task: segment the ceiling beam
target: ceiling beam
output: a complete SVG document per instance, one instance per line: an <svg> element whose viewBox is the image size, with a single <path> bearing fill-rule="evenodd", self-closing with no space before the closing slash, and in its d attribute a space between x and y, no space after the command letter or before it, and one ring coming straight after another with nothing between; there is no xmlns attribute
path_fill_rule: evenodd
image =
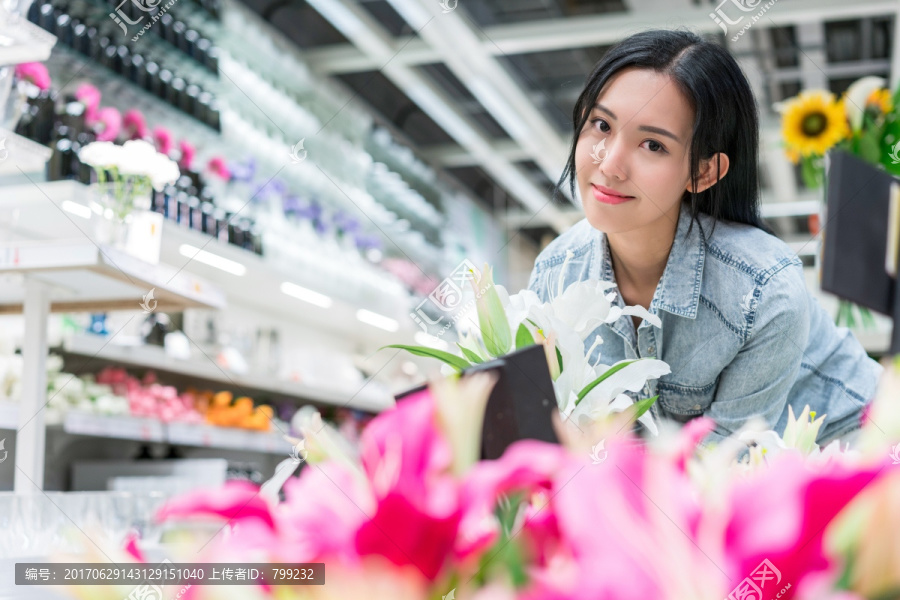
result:
<svg viewBox="0 0 900 600"><path fill-rule="evenodd" d="M568 153L567 145L547 118L531 101L527 90L523 89L494 55L483 49L480 36L458 10L443 12L440 4L431 0L386 0L417 33L421 39L437 50L441 60L487 111L528 154L549 179L555 180L563 170Z"/></svg>
<svg viewBox="0 0 900 600"><path fill-rule="evenodd" d="M491 55L518 54L583 47L610 45L635 32L655 28L687 27L698 33L718 33L723 30L709 17L713 4L708 7L672 9L668 2L667 8L646 14L634 12L604 14L484 27L484 37L479 42L481 51ZM843 0L790 0L776 3L752 28L792 25L805 22L863 18L897 13L897 0L869 0L862 2L847 2ZM322 73L344 73L374 70L382 67L377 59L348 44L306 51L304 55L311 68ZM394 60L406 66L442 62L441 53L424 40L406 36L397 38L393 42L396 48L404 48Z"/></svg>
<svg viewBox="0 0 900 600"><path fill-rule="evenodd" d="M491 142L468 117L458 109L453 100L421 73L397 60L403 52L390 35L365 9L351 0L306 0L314 8L362 52L372 57L383 75L389 79L464 148L478 160L480 165L500 185L527 209L560 233L570 226L549 196L531 181L523 171L506 159L493 153Z"/></svg>
<svg viewBox="0 0 900 600"><path fill-rule="evenodd" d="M479 165L478 161L459 145L448 144L423 148L419 150L419 154L428 161L446 168L466 167ZM492 152L511 162L518 162L531 159L529 153L514 141L505 140L491 142Z"/></svg>

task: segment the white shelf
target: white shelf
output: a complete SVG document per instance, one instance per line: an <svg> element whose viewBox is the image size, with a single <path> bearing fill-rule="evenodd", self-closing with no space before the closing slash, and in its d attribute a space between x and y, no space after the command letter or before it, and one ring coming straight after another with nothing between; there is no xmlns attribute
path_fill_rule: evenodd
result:
<svg viewBox="0 0 900 600"><path fill-rule="evenodd" d="M172 422L167 425L167 441L174 444L194 446L254 451L258 452L289 455L292 445L284 439L280 431L261 432L234 428L226 428L209 425Z"/></svg>
<svg viewBox="0 0 900 600"><path fill-rule="evenodd" d="M144 296L153 289L158 310L173 310L190 307L221 308L225 306L225 297L221 291L198 277L164 264L150 264L115 248L97 245L85 239L51 241L40 240L0 242L0 273L26 273L50 287L51 311L75 311L129 309L140 311ZM0 291L0 312L21 312L25 294L23 286L4 286Z"/></svg>
<svg viewBox="0 0 900 600"><path fill-rule="evenodd" d="M0 176L12 175L19 176L21 172L30 173L43 172L52 154L51 149L8 130L0 128Z"/></svg>
<svg viewBox="0 0 900 600"><path fill-rule="evenodd" d="M56 37L19 15L9 15L4 9L0 7L0 61L0 66L13 65L29 62L44 62L50 57L51 51L57 40Z"/></svg>
<svg viewBox="0 0 900 600"><path fill-rule="evenodd" d="M157 346L127 346L108 343L106 338L98 336L79 335L65 342L63 348L66 352L159 371L194 377L223 384L276 395L302 399L315 403L326 404L372 412L379 412L393 405L394 399L387 391L354 385L323 387L288 381L281 381L265 375L240 375L226 371L206 358L198 358L191 360L178 360L167 356L162 348Z"/></svg>
<svg viewBox="0 0 900 600"><path fill-rule="evenodd" d="M78 411L67 411L63 418L62 428L66 433L92 436L158 442L165 441L166 437L163 423L156 419L144 418L122 415L99 415Z"/></svg>
<svg viewBox="0 0 900 600"><path fill-rule="evenodd" d="M205 424L197 424L177 422L163 423L157 419L124 415L104 415L72 410L64 414L60 425L50 428L67 434L148 442L168 443L180 445L238 450L286 455L290 453L291 445L277 428L267 432L221 427ZM17 402L0 402L0 429L16 429L18 414ZM12 451L12 447L8 447L6 451Z"/></svg>
<svg viewBox="0 0 900 600"><path fill-rule="evenodd" d="M410 343L416 327L407 310L415 303L401 284L363 260L356 266L329 256L321 250L312 250L285 265L270 257L263 257L167 220L162 227L161 262L182 269L182 274L192 274L214 285L224 293L230 305L237 305L292 322L304 324L331 334L372 344ZM93 231L92 218L84 218L66 210L88 205L94 194L90 188L74 181L56 181L5 187L0 198L0 209L17 209L17 217L12 226L12 235L27 240L58 240L79 238L86 241L86 232ZM181 252L183 246L189 246L242 265L245 274L239 276L204 263ZM334 303L328 308L322 308L287 295L280 290L283 282L289 282L331 297ZM361 307L392 318L399 323L399 332L391 333L358 323L355 312ZM368 269L368 277L353 275Z"/></svg>

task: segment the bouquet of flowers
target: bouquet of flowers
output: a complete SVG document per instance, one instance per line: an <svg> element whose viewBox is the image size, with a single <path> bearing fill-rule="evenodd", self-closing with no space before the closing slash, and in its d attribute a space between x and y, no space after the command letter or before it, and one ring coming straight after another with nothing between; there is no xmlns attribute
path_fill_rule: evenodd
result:
<svg viewBox="0 0 900 600"><path fill-rule="evenodd" d="M423 600L450 598L485 600L558 600L607 597L615 600L755 598L759 599L848 600L895 598L900 594L900 547L893 538L900 521L900 417L895 409L900 379L896 365L886 376L853 452L837 446L821 451L813 441L821 419L805 414L793 419L784 436L748 429L712 448L694 449L715 424L698 418L679 431L665 428L646 445L633 444L630 430L620 434L600 421L583 433L558 423L562 445L526 440L515 443L497 460L477 461L481 416L493 382L489 373L447 378L377 416L365 429L358 444L351 444L310 410L301 419L302 440L295 447L290 463L306 463L299 477L284 482L285 501L277 502L277 483L260 489L246 482L230 482L222 489L192 493L168 502L157 515L181 536L171 559L181 562L326 563L325 585L191 586L182 597L188 600L211 598L342 600L348 598ZM141 590L106 586L73 586L69 592L84 599L119 598ZM106 557L119 563L146 560L134 541L121 556ZM757 442L746 461L735 460L751 437Z"/></svg>
<svg viewBox="0 0 900 600"><path fill-rule="evenodd" d="M883 78L868 76L855 81L839 99L826 90L807 90L775 106L782 113L782 133L787 156L795 164L801 164L801 173L807 187L814 189L822 187L824 179L824 156L829 149L836 147L854 154L874 165L879 165L889 172L900 176L900 120L897 109L900 98L900 86L892 95Z"/></svg>
<svg viewBox="0 0 900 600"><path fill-rule="evenodd" d="M892 94L881 77L867 76L855 81L839 99L826 90L807 90L775 106L782 113L782 133L786 155L795 164L800 164L802 178L809 189L817 189L823 186L825 173L824 158L829 149L836 148L852 153L869 163L896 175L900 175L900 116L897 109L900 98L900 87ZM856 325L854 305L850 301L841 300L836 318L838 324L845 323L849 328ZM874 327L874 320L869 309L857 307L863 327ZM812 215L810 225L812 235L819 233L818 215Z"/></svg>
<svg viewBox="0 0 900 600"><path fill-rule="evenodd" d="M511 296L503 286L494 284L491 266L486 265L481 273L473 272L469 279L475 291L478 333L465 333L457 344L460 355L422 346L392 345L386 347L403 349L417 355L440 359L451 369L459 371L534 344L544 345L559 409L565 420L572 419L579 424L605 418L614 413L627 411L653 434L658 431L648 410L658 397L647 398L636 402L625 392L640 392L648 381L669 373L670 369L666 362L650 358L620 361L610 365L602 364L602 352L598 354L597 362L592 363L590 357L602 340L598 335L589 350L585 350L586 340L601 324L614 322L624 315L637 316L657 326L661 325L659 318L639 306L615 306L614 283L602 281L577 282L563 289L562 280L549 302L542 303L535 292L527 289Z"/></svg>

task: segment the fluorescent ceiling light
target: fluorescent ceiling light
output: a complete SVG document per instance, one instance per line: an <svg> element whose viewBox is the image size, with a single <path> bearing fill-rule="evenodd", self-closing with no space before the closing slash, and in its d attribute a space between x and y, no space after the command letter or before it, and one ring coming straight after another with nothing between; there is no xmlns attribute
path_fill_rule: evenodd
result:
<svg viewBox="0 0 900 600"><path fill-rule="evenodd" d="M61 208L65 211L86 219L90 219L92 212L90 208L91 207L68 200L66 200L61 203Z"/></svg>
<svg viewBox="0 0 900 600"><path fill-rule="evenodd" d="M242 264L237 262L187 244L182 244L179 250L180 254L193 260L238 276L243 276L246 272L246 267Z"/></svg>
<svg viewBox="0 0 900 600"><path fill-rule="evenodd" d="M395 320L385 316L363 309L359 309L356 314L356 318L362 322L385 330L391 332L396 332L399 328L399 323Z"/></svg>
<svg viewBox="0 0 900 600"><path fill-rule="evenodd" d="M328 308L333 304L333 300L327 296L290 282L283 282L280 287L281 291L285 294L323 308Z"/></svg>

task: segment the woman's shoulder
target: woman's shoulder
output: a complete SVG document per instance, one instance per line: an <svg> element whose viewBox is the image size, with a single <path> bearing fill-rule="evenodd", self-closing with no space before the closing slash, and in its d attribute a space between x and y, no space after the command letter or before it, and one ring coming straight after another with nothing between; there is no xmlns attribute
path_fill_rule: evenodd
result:
<svg viewBox="0 0 900 600"><path fill-rule="evenodd" d="M713 219L707 215L700 215L703 231L707 234L706 245L707 256L713 265L718 265L722 268L738 271L759 285L764 285L776 274L786 270L794 276L802 278L802 263L797 252L776 236L751 225L726 221L718 221L711 236Z"/></svg>

